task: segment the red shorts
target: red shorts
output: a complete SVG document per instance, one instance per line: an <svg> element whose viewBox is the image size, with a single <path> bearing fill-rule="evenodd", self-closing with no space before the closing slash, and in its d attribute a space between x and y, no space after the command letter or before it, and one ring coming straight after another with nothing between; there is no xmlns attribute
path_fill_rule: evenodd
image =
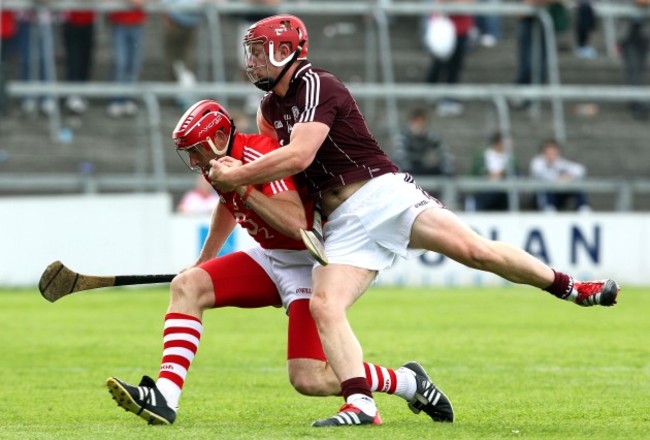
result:
<svg viewBox="0 0 650 440"><path fill-rule="evenodd" d="M275 307L282 307L282 302L277 287L262 267L245 252L236 252L213 259L199 266L210 275L214 288L215 308L230 307L248 308ZM288 311L288 320L287 359L306 358L326 361L315 323L309 311L309 301L305 299L297 299L291 302Z"/></svg>

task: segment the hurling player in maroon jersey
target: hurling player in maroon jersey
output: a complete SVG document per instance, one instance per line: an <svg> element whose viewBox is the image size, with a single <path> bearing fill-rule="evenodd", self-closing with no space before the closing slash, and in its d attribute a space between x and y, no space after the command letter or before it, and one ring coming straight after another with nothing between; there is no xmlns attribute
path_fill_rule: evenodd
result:
<svg viewBox="0 0 650 440"><path fill-rule="evenodd" d="M234 166L214 160L209 176L214 185L224 190L298 174L305 180L312 198L327 221L324 227L325 247L329 264L316 266L313 273L313 292L310 305L327 358L339 379L346 403L336 415L315 422L313 426L339 426L376 423L378 411L364 377L361 347L347 320L347 310L370 286L379 270L389 267L397 256L407 258L429 250L443 254L469 267L494 273L514 283L527 284L545 290L558 297L582 306L615 305L619 288L615 281L579 282L568 275L554 270L523 250L508 244L483 238L417 185L408 174L401 173L383 151L370 133L354 99L343 83L332 74L311 64L307 58L309 39L304 23L293 15L278 15L261 20L250 27L243 39L248 77L257 87L268 92L261 101L257 119L260 131L276 137L283 147L247 165ZM412 370L418 381L417 393L408 406L415 412L423 411L436 421L453 421L454 415L451 403L420 367Z"/></svg>
<svg viewBox="0 0 650 440"><path fill-rule="evenodd" d="M262 184L243 186L227 192L219 191L220 201L214 209L207 238L197 261L174 279L171 285L171 299L164 321L164 348L157 382L145 375L137 387L114 377L107 380L108 389L120 406L154 424L170 424L174 422L181 393L189 367L197 351L202 331L202 314L205 309L228 307L255 308L271 306L286 308L288 317L288 371L291 384L302 394L319 396L340 395L340 384L326 361L315 324L308 309L311 293L311 271L315 262L300 239L298 229L308 227L314 204L297 189L292 177ZM232 165L236 162L249 163L278 148L277 140L264 135L238 133L227 111L216 101L203 100L191 107L179 121L173 134L178 153L192 170L206 177L210 159L225 157ZM367 384L372 390L394 394L410 401L417 390L411 369L401 368L396 370L365 362L364 367ZM215 258L237 223L246 230L259 246Z"/></svg>

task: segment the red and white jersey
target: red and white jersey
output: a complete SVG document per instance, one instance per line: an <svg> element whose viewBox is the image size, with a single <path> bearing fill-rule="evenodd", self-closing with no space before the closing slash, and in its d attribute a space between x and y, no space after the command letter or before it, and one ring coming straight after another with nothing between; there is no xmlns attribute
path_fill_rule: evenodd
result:
<svg viewBox="0 0 650 440"><path fill-rule="evenodd" d="M272 92L267 93L261 101L261 110L264 118L274 128L281 145L288 145L294 124L309 122L321 122L330 128L328 135L316 154L315 159L303 173L311 196L319 200L323 192L344 185L364 180L397 171L397 167L380 147L370 132L356 102L349 91L339 79L325 70L313 67L308 61L302 61L296 70L284 98Z"/></svg>
<svg viewBox="0 0 650 440"><path fill-rule="evenodd" d="M301 240L295 240L282 234L274 229L245 203L235 191L223 193L217 189L221 201L233 215L240 226L244 227L252 238L264 249L304 250L305 246ZM237 133L234 138L230 156L247 164L272 151L278 147L277 141L267 136L256 134L243 134ZM277 181L262 184L254 185L255 188L270 197L281 192L293 190L298 191L305 207L308 221L310 225L313 219L313 203L308 198L305 190L299 190L291 176Z"/></svg>

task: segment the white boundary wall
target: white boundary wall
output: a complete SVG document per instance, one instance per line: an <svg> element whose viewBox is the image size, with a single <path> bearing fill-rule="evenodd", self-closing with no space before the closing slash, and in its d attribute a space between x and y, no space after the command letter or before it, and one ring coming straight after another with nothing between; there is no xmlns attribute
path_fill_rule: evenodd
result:
<svg viewBox="0 0 650 440"><path fill-rule="evenodd" d="M77 272L100 275L162 273L175 272L193 262L197 255L209 224L209 218L174 214L171 199L166 193L137 195L63 196L0 199L0 285L33 287L46 265L58 259ZM583 279L613 277L623 284L650 285L650 214L602 214L598 213L564 214L461 214L462 218L482 235L502 240L523 248L552 266ZM395 266L380 275L378 284L423 286L430 285L462 285L505 284L503 280L493 275L468 269L437 254L427 253L422 257L406 261L399 259ZM227 245L230 250L248 247L253 241L238 227Z"/></svg>

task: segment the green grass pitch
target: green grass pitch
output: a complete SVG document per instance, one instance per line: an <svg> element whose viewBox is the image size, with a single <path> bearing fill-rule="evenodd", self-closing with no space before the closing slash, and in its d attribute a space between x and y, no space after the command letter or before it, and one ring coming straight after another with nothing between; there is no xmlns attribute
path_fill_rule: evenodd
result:
<svg viewBox="0 0 650 440"><path fill-rule="evenodd" d="M286 317L281 309L244 310L232 309L208 311L204 317L204 335L184 389L179 415L174 426L149 426L141 419L118 408L106 390L105 379L112 375L136 383L144 373L156 378L161 352L161 330L168 297L167 289L107 289L78 293L50 305L34 290L0 291L0 346L2 350L0 377L0 439L294 439L298 438L423 439L500 439L504 438L551 439L641 439L650 437L650 289L625 287L614 308L580 308L528 287L445 288L372 288L350 311L351 322L364 348L365 360L396 368L408 360L419 360L454 403L457 420L454 424L434 424L424 415L413 415L400 397L375 394L384 422L383 426L334 429L310 428L311 421L334 413L341 403L340 397L316 398L298 395L289 385L286 373Z"/></svg>

